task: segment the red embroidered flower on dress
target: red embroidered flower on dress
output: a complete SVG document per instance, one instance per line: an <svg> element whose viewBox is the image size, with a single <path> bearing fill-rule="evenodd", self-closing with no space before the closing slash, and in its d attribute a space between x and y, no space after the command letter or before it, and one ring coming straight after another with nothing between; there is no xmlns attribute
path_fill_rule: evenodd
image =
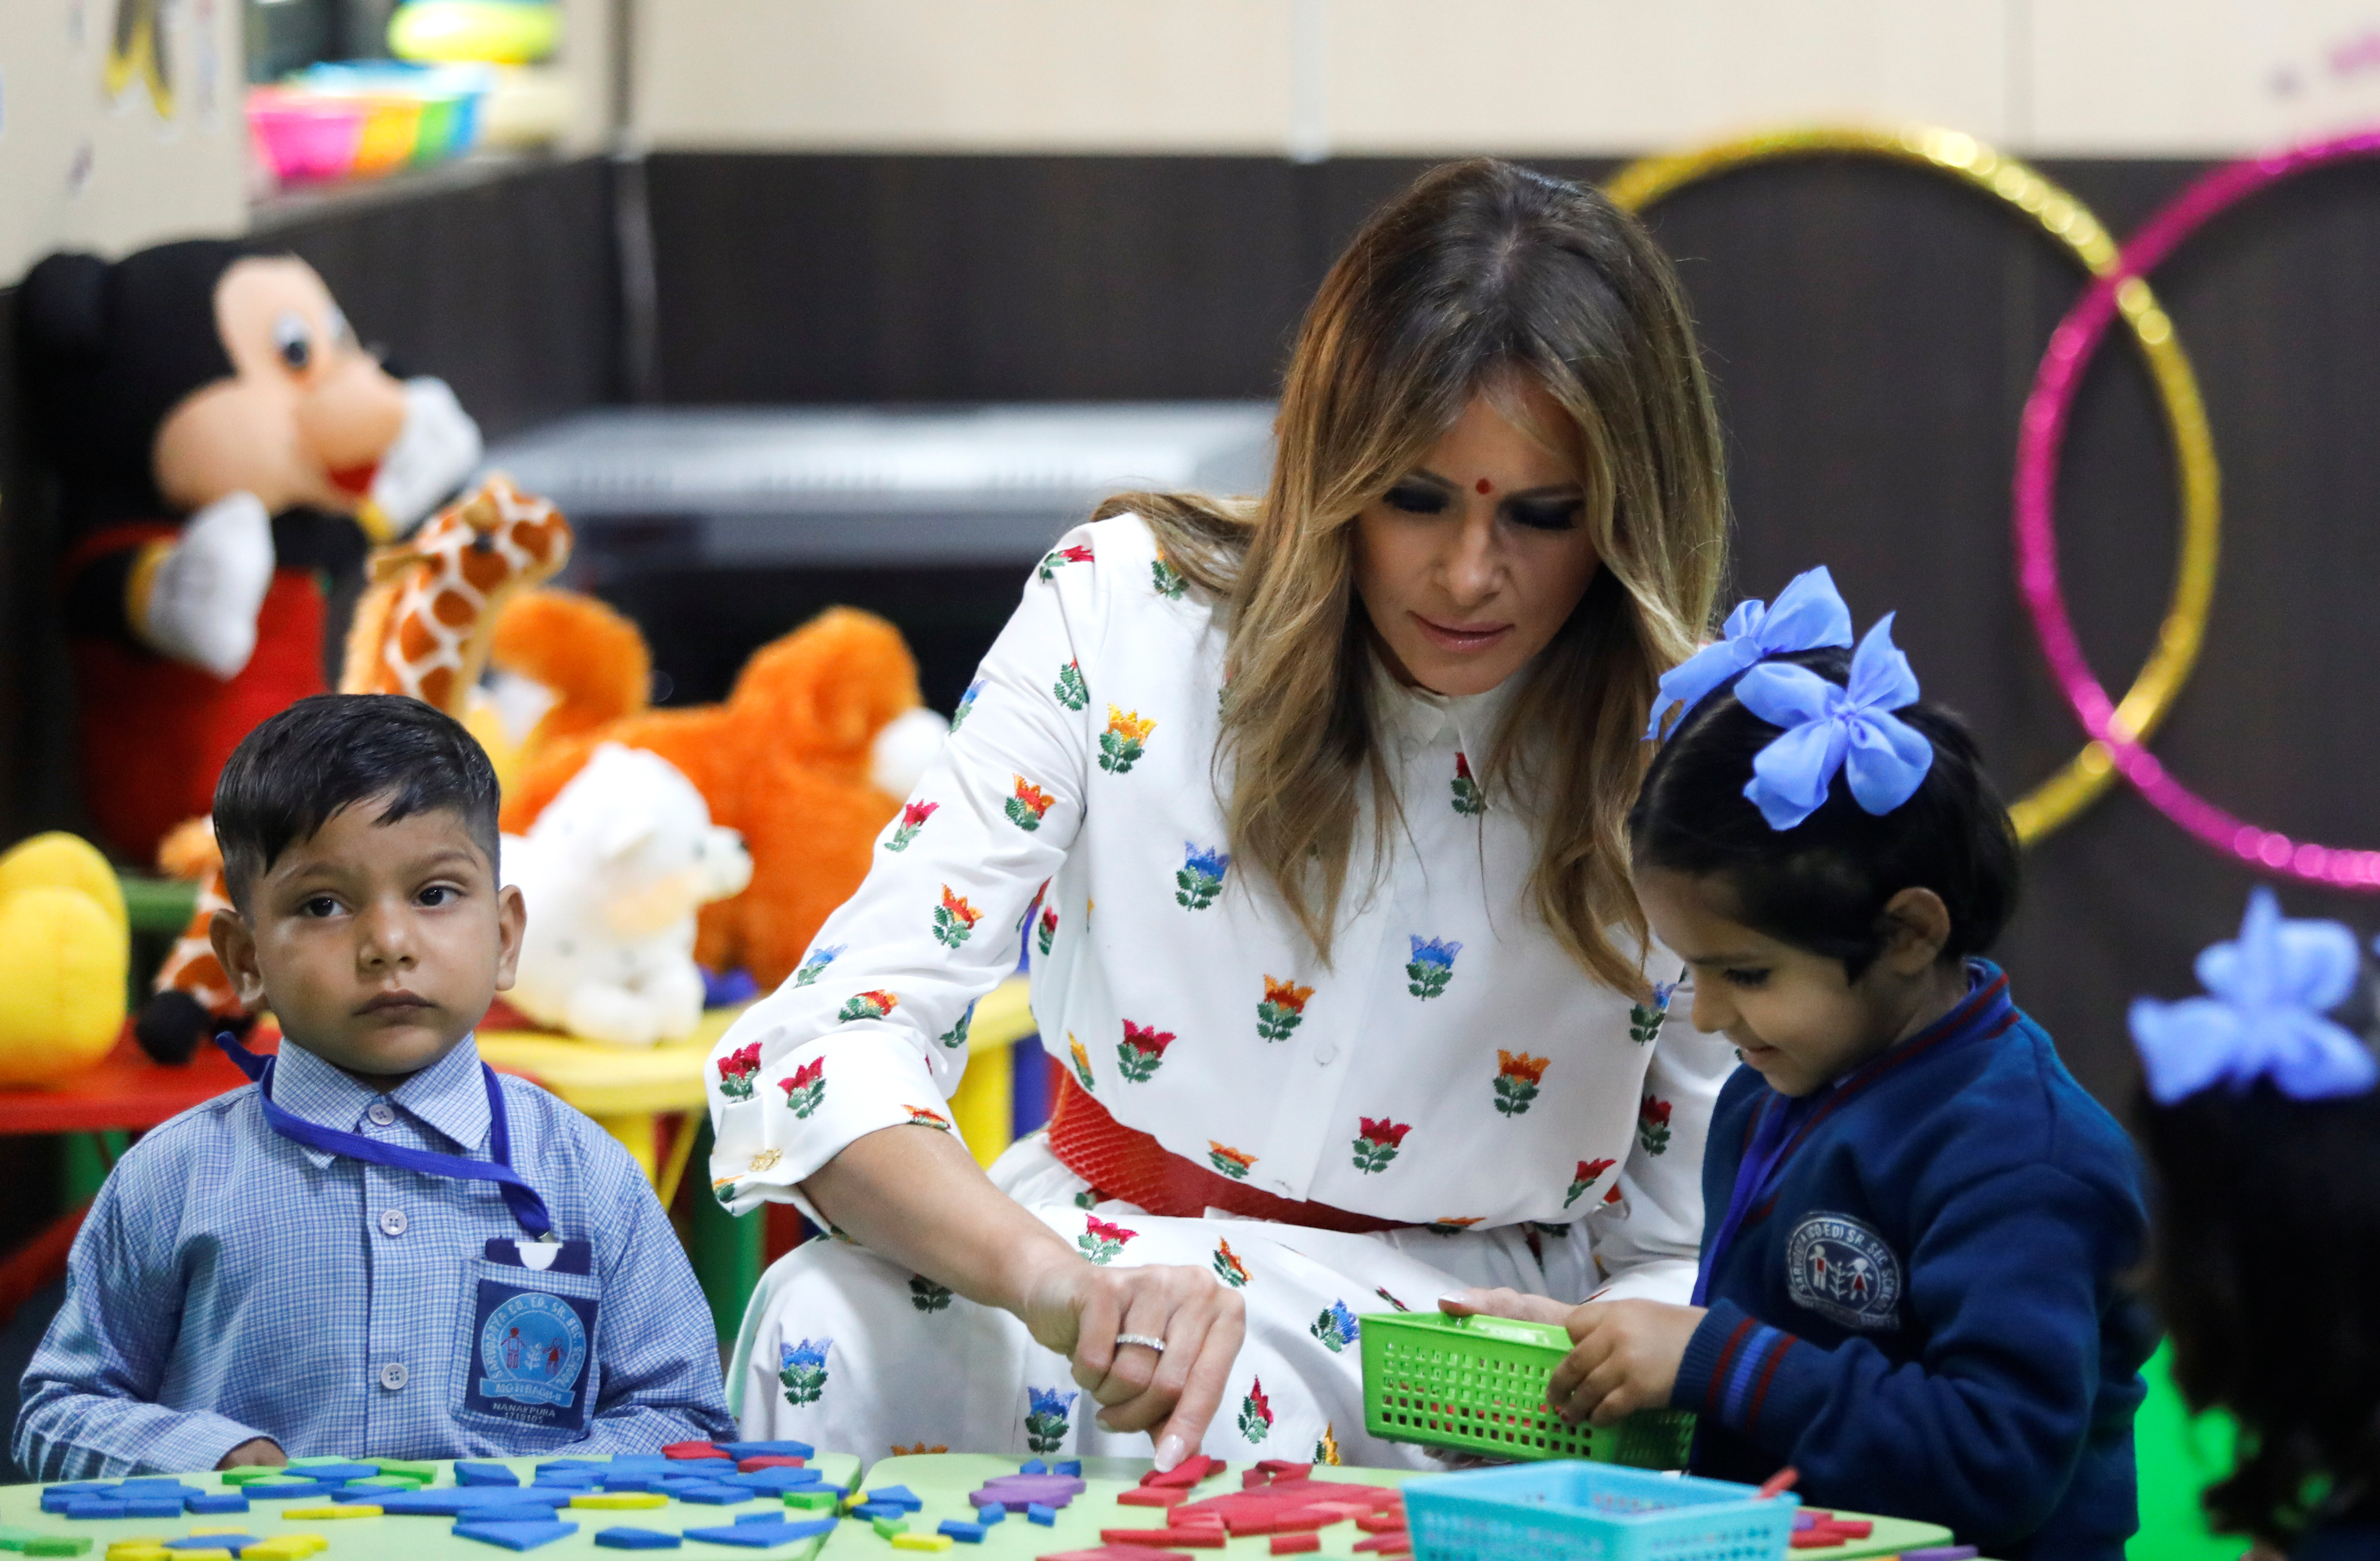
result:
<svg viewBox="0 0 2380 1561"><path fill-rule="evenodd" d="M1670 1121L1672 1107L1670 1103L1647 1094L1641 1106L1638 1128L1639 1144L1648 1155L1659 1155L1667 1151L1671 1135Z"/></svg>
<svg viewBox="0 0 2380 1561"><path fill-rule="evenodd" d="M1173 1033L1159 1031L1153 1026L1144 1026L1127 1019L1123 1021L1123 1037L1118 1047L1119 1066L1125 1079L1135 1082L1144 1082L1152 1077L1161 1064L1165 1051L1176 1038Z"/></svg>
<svg viewBox="0 0 2380 1561"><path fill-rule="evenodd" d="M1564 1200L1564 1208L1568 1207L1595 1184L1616 1163L1611 1158L1577 1161L1573 1179ZM1612 1194L1617 1195L1616 1183Z"/></svg>
<svg viewBox="0 0 2380 1561"><path fill-rule="evenodd" d="M1385 1119L1360 1118L1360 1135L1354 1143L1353 1164L1357 1170L1369 1174L1382 1170L1396 1158L1405 1135L1411 1131L1411 1125L1396 1123Z"/></svg>

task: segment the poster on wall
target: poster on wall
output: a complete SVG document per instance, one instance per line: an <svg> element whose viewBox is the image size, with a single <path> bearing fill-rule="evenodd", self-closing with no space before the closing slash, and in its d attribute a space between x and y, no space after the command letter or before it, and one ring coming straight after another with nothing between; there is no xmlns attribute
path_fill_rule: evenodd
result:
<svg viewBox="0 0 2380 1561"><path fill-rule="evenodd" d="M168 0L117 0L104 66L103 86L111 101L120 104L136 84L144 87L160 120L171 120L174 114L173 69L166 15Z"/></svg>

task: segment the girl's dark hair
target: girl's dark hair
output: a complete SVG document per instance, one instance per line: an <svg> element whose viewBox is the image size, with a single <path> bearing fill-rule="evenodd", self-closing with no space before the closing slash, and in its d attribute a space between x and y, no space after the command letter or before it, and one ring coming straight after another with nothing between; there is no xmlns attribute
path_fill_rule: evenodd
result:
<svg viewBox="0 0 2380 1561"><path fill-rule="evenodd" d="M1682 720L1651 762L1627 822L1635 865L1723 879L1736 899L1733 919L1779 941L1842 962L1850 980L1857 981L1889 940L1883 910L1895 893L1921 886L1940 896L1952 919L1945 960L1980 954L1994 943L2013 908L2019 883L2018 851L2012 825L1962 723L1946 708L1922 700L1893 714L1932 742L1935 761L1913 796L1888 815L1872 816L1860 806L1839 772L1823 805L1792 829L1774 830L1744 793L1755 756L1780 733L1736 700L1733 680L1708 695ZM1851 651L1830 648L1770 658L1847 685Z"/></svg>
<svg viewBox="0 0 2380 1561"><path fill-rule="evenodd" d="M2240 1094L2218 1085L2167 1107L2143 1100L2139 1112L2143 1142L2158 1184L2153 1223L2152 1296L2172 1337L2174 1379L2192 1408L2229 1410L2240 1424L2236 1470L2204 1494L2215 1527L2287 1547L2314 1517L2372 1515L2380 1487L2380 1095L2299 1102L2262 1081Z"/></svg>

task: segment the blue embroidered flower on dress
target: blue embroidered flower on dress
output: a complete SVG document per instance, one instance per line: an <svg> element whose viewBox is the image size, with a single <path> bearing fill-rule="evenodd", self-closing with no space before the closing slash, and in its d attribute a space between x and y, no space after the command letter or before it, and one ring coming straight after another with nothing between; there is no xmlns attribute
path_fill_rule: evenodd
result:
<svg viewBox="0 0 2380 1561"><path fill-rule="evenodd" d="M833 945L815 948L808 952L800 967L795 973L794 985L798 986L812 985L832 962L846 950L846 946Z"/></svg>
<svg viewBox="0 0 2380 1561"><path fill-rule="evenodd" d="M1027 1386L1028 1410L1025 1422L1029 1450L1037 1454L1045 1454L1061 1450L1068 1432L1071 1406L1080 1395L1075 1392L1050 1388L1045 1389Z"/></svg>
<svg viewBox="0 0 2380 1561"><path fill-rule="evenodd" d="M1426 939L1410 934L1411 960L1405 967L1411 994L1418 998L1428 999L1442 994L1450 982L1455 958L1463 947L1461 942L1443 939Z"/></svg>
<svg viewBox="0 0 2380 1561"><path fill-rule="evenodd" d="M829 1379L825 1365L828 1351L833 1343L830 1337L814 1339L804 1337L797 1346L780 1344L781 1367L778 1374L788 1404L797 1407L818 1402Z"/></svg>
<svg viewBox="0 0 2380 1561"><path fill-rule="evenodd" d="M1332 1353L1339 1353L1360 1337L1360 1329L1357 1320L1342 1301L1334 1300L1330 1306L1319 1314L1307 1330Z"/></svg>
<svg viewBox="0 0 2380 1561"><path fill-rule="evenodd" d="M1191 910L1202 910L1210 906L1220 890L1232 859L1229 854L1217 848L1201 848L1193 842L1185 842L1185 865L1176 873L1178 903Z"/></svg>
<svg viewBox="0 0 2380 1561"><path fill-rule="evenodd" d="M971 713L977 700L985 685L985 680L979 678L970 684L965 691L951 719L949 731L953 734L958 732Z"/></svg>

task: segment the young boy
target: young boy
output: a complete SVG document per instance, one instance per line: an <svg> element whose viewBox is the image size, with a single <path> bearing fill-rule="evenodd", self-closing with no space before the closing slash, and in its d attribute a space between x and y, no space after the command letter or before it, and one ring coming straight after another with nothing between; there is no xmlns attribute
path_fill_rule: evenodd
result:
<svg viewBox="0 0 2380 1561"><path fill-rule="evenodd" d="M1569 1418L1608 1424L1641 1409L1675 1406L1699 1416L1691 1471L1755 1484L1791 1466L1808 1503L1936 1521L2009 1561L2119 1561L2137 1519L2131 1427L2152 1331L2124 1281L2145 1236L2136 1158L2120 1127L2067 1073L2048 1035L2011 1003L2005 976L1980 958L2005 923L2017 887L2014 832L1957 720L1925 703L1887 640L1849 661L1839 648L1765 662L1682 718L1650 768L1629 821L1634 881L1652 931L1690 970L1693 1024L1729 1036L1746 1063L1724 1085L1709 1128L1701 1271L1691 1306L1630 1300L1566 1309L1498 1291L1451 1298L1447 1306L1565 1321L1576 1347L1551 1378L1548 1399ZM1858 728L1830 747L1828 722ZM1857 753L1864 770L1829 769Z"/></svg>
<svg viewBox="0 0 2380 1561"><path fill-rule="evenodd" d="M212 943L243 1000L277 1015L284 1043L261 1082L183 1113L149 1133L116 1164L72 1248L66 1301L26 1373L13 1448L18 1466L41 1481L283 1463L293 1455L372 1455L420 1458L624 1450L731 1434L709 1310L664 1214L631 1157L589 1119L534 1085L484 1070L470 1034L496 993L511 986L526 915L518 890L498 886L497 779L478 744L447 715L403 696L325 695L307 699L260 725L237 749L219 781L213 815L235 911L217 912Z"/></svg>

